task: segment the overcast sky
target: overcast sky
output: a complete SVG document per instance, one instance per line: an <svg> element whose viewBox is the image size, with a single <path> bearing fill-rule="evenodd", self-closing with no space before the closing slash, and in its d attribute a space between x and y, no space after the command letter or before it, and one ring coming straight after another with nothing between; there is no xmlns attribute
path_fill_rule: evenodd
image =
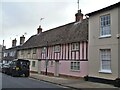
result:
<svg viewBox="0 0 120 90"><path fill-rule="evenodd" d="M75 13L77 13L78 7L77 0L17 0L2 0L0 3L0 43L1 45L4 38L5 42L5 46L9 49L12 45L12 40L16 38L17 40L17 45L19 45L19 37L25 34L25 35L26 39L26 40L31 36L37 33L37 29L40 23L44 31L63 25L75 21ZM113 4L119 2L119 0L79 0L79 7L82 11L83 14L86 14L94 11L105 7ZM40 22L40 18L45 18L41 21ZM28 33L26 34L24 33Z"/></svg>

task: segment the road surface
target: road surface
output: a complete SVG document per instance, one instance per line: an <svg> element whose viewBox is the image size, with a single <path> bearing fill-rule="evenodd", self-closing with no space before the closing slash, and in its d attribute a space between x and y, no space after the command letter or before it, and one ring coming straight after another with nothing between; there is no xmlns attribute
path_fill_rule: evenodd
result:
<svg viewBox="0 0 120 90"><path fill-rule="evenodd" d="M0 76L2 76L2 88L20 88L18 89L23 88L35 88L33 89L38 88L54 88L59 89L59 88L63 90L68 90L68 88L58 85L46 82L34 79L27 77L29 78L23 77L14 77L4 74L0 73Z"/></svg>

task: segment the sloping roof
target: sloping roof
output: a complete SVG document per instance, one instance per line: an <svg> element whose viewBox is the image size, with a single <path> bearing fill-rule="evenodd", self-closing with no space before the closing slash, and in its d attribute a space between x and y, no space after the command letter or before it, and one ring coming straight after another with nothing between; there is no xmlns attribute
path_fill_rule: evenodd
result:
<svg viewBox="0 0 120 90"><path fill-rule="evenodd" d="M89 16L94 15L101 12L105 11L110 10L112 9L120 6L120 2L117 3L109 6L96 11L86 14L87 15Z"/></svg>
<svg viewBox="0 0 120 90"><path fill-rule="evenodd" d="M88 40L88 21L89 20L85 19L81 22L83 23L74 22L58 27L51 29L47 31L43 32L42 33L31 36L22 46L21 49L33 48L38 47L42 47L47 45L52 46L50 45L62 44L75 42L86 41Z"/></svg>
<svg viewBox="0 0 120 90"><path fill-rule="evenodd" d="M5 51L16 50L20 48L22 46L20 45L16 46L14 46L10 48L6 49L5 50Z"/></svg>

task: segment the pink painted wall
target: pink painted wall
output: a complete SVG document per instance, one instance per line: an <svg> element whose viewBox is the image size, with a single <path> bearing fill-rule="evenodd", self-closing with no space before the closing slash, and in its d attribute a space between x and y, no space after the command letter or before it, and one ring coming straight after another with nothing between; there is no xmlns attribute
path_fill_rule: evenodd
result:
<svg viewBox="0 0 120 90"><path fill-rule="evenodd" d="M60 49L61 47L61 49L59 53L57 53L59 52L55 53L53 48L55 47L53 46L48 47L48 59L59 60L68 60L66 59L72 60L70 59L76 60L74 59L79 60L86 60L87 58L86 59L87 55L86 57L87 53L87 43L85 42L80 42L79 47L80 47L79 51L72 51L71 48L72 44L69 44L69 47L68 44L65 44L61 45ZM37 55L38 59L46 59L46 53L42 54L44 53L41 53L41 48L39 48L37 52Z"/></svg>
<svg viewBox="0 0 120 90"><path fill-rule="evenodd" d="M72 68L70 66L71 62L69 61L60 61L59 64L60 62L59 69L59 73L62 74L68 75L72 76L83 77L87 75L88 75L88 62L84 61L81 61L80 64L80 71L73 71L69 68Z"/></svg>
<svg viewBox="0 0 120 90"><path fill-rule="evenodd" d="M61 47L61 49L59 53L57 53L59 52L55 53L53 48L55 47L52 46L48 47L48 60L53 60L54 62L53 61L53 66L51 66L51 61L49 61L48 68L48 72L54 73L55 71L55 60L60 60L59 63L59 74L70 75L72 76L83 77L86 75L88 75L88 61L85 60L87 60L86 56L87 58L86 54L87 56L87 46L86 42L80 42L79 47L80 47L79 51L72 51L71 48L72 44L69 44L69 47L68 44L63 44ZM38 52L37 55L38 59L41 59L41 71L45 71L45 64L46 54L42 54L41 52L41 48L39 48L37 52ZM71 66L70 65L71 60L70 62L71 58L73 60L79 60L80 62L80 71L74 71L70 70ZM83 61L80 61L81 60Z"/></svg>
<svg viewBox="0 0 120 90"><path fill-rule="evenodd" d="M54 73L55 69L55 63L54 62L56 61L53 61L53 65L51 65L51 61L49 61L47 69L49 69L46 71L53 73ZM45 60L41 60L41 71L44 71L44 73L46 69L45 64Z"/></svg>
<svg viewBox="0 0 120 90"><path fill-rule="evenodd" d="M80 71L73 71L69 68L71 68L70 64L71 66L71 61L67 61L63 60L65 61L59 61L59 74L67 75L79 77L83 77L87 75L88 75L88 62L86 61L81 61L80 64ZM51 66L51 62L49 60L48 68L48 72L54 73L55 71L55 62L53 62L53 66ZM44 71L45 73L45 65L44 67L45 63L45 60L42 60L41 63L41 71Z"/></svg>

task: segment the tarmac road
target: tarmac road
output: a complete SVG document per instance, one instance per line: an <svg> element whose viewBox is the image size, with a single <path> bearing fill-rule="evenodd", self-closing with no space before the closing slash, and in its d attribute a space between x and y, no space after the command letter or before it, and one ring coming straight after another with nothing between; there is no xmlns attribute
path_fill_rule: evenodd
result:
<svg viewBox="0 0 120 90"><path fill-rule="evenodd" d="M2 74L2 88L14 88L12 89L17 88L57 88L55 89L60 88L62 88L62 90L67 90L67 88L62 86L50 83L42 81L29 78L23 77L14 77L4 74L0 73L1 76Z"/></svg>

